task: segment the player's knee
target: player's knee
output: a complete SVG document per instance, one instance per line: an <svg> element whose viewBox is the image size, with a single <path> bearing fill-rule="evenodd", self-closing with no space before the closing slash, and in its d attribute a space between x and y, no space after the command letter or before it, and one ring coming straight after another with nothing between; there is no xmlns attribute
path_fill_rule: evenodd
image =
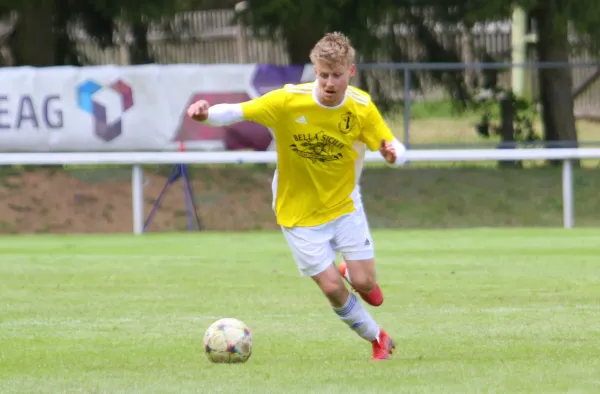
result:
<svg viewBox="0 0 600 394"><path fill-rule="evenodd" d="M367 293L374 289L376 285L376 281L374 273L366 272L362 272L353 276L352 277L352 286L356 289L363 292Z"/></svg>
<svg viewBox="0 0 600 394"><path fill-rule="evenodd" d="M347 296L348 290L340 280L327 280L319 283L321 289L324 294L328 299L333 306L342 306Z"/></svg>
<svg viewBox="0 0 600 394"><path fill-rule="evenodd" d="M369 259L367 260L346 260L351 283L353 288L362 292L369 292L376 287L376 276L374 259Z"/></svg>
<svg viewBox="0 0 600 394"><path fill-rule="evenodd" d="M343 301L347 292L347 290L343 283L339 282L332 282L325 283L321 288L326 297L330 300L332 304L336 305L339 304L343 304Z"/></svg>
<svg viewBox="0 0 600 394"><path fill-rule="evenodd" d="M323 293L329 300L333 307L339 307L343 305L347 298L348 291L341 278L334 264L331 264L327 269L312 277Z"/></svg>

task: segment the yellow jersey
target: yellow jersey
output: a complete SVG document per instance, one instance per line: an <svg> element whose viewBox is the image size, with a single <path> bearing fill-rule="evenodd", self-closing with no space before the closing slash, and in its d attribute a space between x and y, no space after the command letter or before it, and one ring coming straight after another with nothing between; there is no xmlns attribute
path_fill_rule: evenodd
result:
<svg viewBox="0 0 600 394"><path fill-rule="evenodd" d="M366 146L372 151L378 150L382 140L391 141L395 138L368 93L349 85L342 103L335 107L328 107L318 103L315 82L297 85L290 84L242 104L244 119L255 122L271 129L274 135L277 154L277 168L273 182L273 204L278 224L285 227L304 226L317 226L354 211L357 195L358 182Z"/></svg>

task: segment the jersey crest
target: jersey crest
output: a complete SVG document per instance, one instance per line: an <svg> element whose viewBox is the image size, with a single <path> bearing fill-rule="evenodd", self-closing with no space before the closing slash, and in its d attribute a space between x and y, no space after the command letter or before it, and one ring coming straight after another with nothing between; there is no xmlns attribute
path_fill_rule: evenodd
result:
<svg viewBox="0 0 600 394"><path fill-rule="evenodd" d="M354 128L356 124L356 115L349 111L343 114L342 114L338 123L338 127L339 131L343 134L347 134L351 132Z"/></svg>

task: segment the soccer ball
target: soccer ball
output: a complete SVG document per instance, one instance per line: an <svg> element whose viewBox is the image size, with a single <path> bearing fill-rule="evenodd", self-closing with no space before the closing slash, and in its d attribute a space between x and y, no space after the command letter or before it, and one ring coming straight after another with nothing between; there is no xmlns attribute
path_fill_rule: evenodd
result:
<svg viewBox="0 0 600 394"><path fill-rule="evenodd" d="M214 363L243 363L247 361L252 353L253 341L251 332L247 326L241 321L233 318L222 318L211 324L206 331L204 337L204 344L205 352L209 360Z"/></svg>

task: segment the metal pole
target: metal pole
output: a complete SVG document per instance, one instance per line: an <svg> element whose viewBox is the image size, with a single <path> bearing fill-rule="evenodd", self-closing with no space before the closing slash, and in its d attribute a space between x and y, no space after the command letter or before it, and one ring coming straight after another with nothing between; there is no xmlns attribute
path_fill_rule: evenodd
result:
<svg viewBox="0 0 600 394"><path fill-rule="evenodd" d="M409 67L404 68L404 133L404 144L408 150L409 149L410 141L410 128L411 106L411 96L410 98L411 90L411 71Z"/></svg>
<svg viewBox="0 0 600 394"><path fill-rule="evenodd" d="M564 228L572 228L574 225L574 220L573 181L572 164L572 160L567 159L563 161L562 181L563 203L563 220Z"/></svg>
<svg viewBox="0 0 600 394"><path fill-rule="evenodd" d="M135 163L132 170L132 199L133 221L133 230L134 234L138 235L143 233L144 223L143 217L144 215L143 190L143 171L141 165Z"/></svg>

